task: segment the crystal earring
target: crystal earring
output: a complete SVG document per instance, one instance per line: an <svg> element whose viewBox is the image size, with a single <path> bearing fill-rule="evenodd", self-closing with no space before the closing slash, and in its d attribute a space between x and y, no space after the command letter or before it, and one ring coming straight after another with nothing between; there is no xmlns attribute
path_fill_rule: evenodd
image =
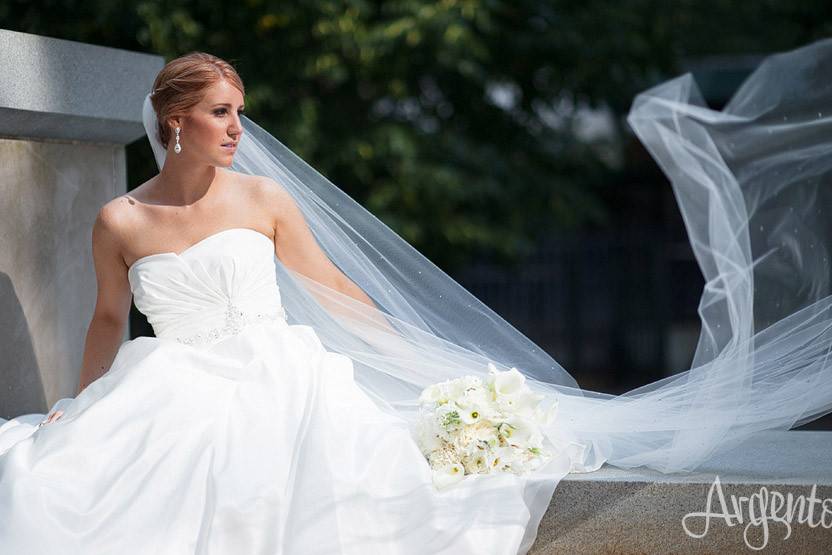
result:
<svg viewBox="0 0 832 555"><path fill-rule="evenodd" d="M176 133L176 143L174 148L174 152L178 154L181 152L182 148L180 144L180 127L176 127L175 131Z"/></svg>

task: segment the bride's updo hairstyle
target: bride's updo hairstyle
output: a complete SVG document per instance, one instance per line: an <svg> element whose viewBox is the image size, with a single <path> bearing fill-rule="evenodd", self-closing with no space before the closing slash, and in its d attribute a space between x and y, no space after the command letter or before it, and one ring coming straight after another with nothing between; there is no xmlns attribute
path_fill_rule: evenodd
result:
<svg viewBox="0 0 832 555"><path fill-rule="evenodd" d="M157 124L159 128L159 138L166 149L172 131L164 122L170 117L185 114L202 99L204 89L223 79L227 81L245 94L243 82L235 69L227 62L213 55L202 52L191 52L168 62L159 73L154 82L150 100L157 115Z"/></svg>

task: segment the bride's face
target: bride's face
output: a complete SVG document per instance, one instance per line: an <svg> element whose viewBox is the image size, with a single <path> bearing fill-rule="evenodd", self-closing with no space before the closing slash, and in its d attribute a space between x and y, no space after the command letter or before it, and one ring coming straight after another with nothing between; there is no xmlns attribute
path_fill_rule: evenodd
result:
<svg viewBox="0 0 832 555"><path fill-rule="evenodd" d="M242 93L226 80L221 80L206 89L203 99L184 117L180 121L180 144L182 148L182 155L186 152L202 161L215 166L227 167L231 165L237 143L242 135L241 115L244 107ZM175 126L170 143L175 144Z"/></svg>

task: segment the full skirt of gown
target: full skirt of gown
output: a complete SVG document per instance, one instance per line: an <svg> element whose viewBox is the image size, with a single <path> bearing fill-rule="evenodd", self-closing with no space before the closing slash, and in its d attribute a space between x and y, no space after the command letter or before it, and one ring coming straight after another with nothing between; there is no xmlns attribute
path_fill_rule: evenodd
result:
<svg viewBox="0 0 832 555"><path fill-rule="evenodd" d="M3 422L0 428L0 553L53 554L283 554L287 555L473 553L510 554L525 552L535 537L537 522L530 522L529 504L549 501L558 479L569 471L569 458L554 458L544 475L473 475L447 489L436 490L430 468L405 421L380 410L354 381L353 362L345 355L327 351L311 326L288 323L285 318L264 319L207 346L184 345L163 329L161 314L172 313L186 283L189 301L201 298L200 290L222 291L242 304L277 298L270 244L255 232L230 231L215 235L182 255L156 255L132 267L137 306L154 318L158 337L141 337L122 343L109 370L72 400L59 420L38 428L32 414ZM259 293L252 280L265 286Z"/></svg>

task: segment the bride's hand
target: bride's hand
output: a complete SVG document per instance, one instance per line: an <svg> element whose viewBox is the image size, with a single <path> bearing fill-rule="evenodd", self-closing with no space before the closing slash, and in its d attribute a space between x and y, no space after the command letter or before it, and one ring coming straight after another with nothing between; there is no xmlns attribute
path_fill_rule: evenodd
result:
<svg viewBox="0 0 832 555"><path fill-rule="evenodd" d="M51 414L40 423L39 427L57 421L63 415L63 411L57 410Z"/></svg>
<svg viewBox="0 0 832 555"><path fill-rule="evenodd" d="M44 420L41 421L38 427L54 422L61 418L65 411L62 409L65 409L76 399L71 397L59 399L52 407L51 411Z"/></svg>
<svg viewBox="0 0 832 555"><path fill-rule="evenodd" d="M63 411L59 410L51 414L49 418L48 417L47 423L50 423L56 421L63 415Z"/></svg>

